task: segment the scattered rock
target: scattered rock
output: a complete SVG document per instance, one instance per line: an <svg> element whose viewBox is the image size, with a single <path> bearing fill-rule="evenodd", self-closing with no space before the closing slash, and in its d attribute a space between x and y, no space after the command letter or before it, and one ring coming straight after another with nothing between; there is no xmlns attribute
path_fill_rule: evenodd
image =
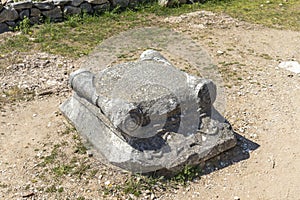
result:
<svg viewBox="0 0 300 200"><path fill-rule="evenodd" d="M19 59L19 63L14 64L10 65L4 73L4 75L0 80L0 91L9 91L10 89L15 87L24 88L40 97L51 94L61 95L65 95L69 90L67 83L68 81L68 75L70 68L74 66L72 61L60 56L44 53L40 53L28 55L23 55L16 52L8 56L13 56Z"/></svg>
<svg viewBox="0 0 300 200"><path fill-rule="evenodd" d="M93 152L89 150L87 150L87 153L88 157L92 157L93 156Z"/></svg>
<svg viewBox="0 0 300 200"><path fill-rule="evenodd" d="M217 55L223 55L225 53L223 51L219 50L217 51Z"/></svg>
<svg viewBox="0 0 300 200"><path fill-rule="evenodd" d="M278 66L279 67L290 71L296 73L300 73L300 64L296 61L283 61L285 62L281 62Z"/></svg>
<svg viewBox="0 0 300 200"><path fill-rule="evenodd" d="M212 12L208 11L197 11L195 12L189 13L178 16L167 17L164 22L179 24L184 24L185 26L199 29L203 29L209 27L213 27L217 28L226 29L238 26L245 26L249 29L252 25L245 23L247 22L242 22L235 19L229 16L224 14L218 15Z"/></svg>
<svg viewBox="0 0 300 200"><path fill-rule="evenodd" d="M27 198L31 197L35 195L35 193L31 192L28 193L23 195L22 194L22 198Z"/></svg>

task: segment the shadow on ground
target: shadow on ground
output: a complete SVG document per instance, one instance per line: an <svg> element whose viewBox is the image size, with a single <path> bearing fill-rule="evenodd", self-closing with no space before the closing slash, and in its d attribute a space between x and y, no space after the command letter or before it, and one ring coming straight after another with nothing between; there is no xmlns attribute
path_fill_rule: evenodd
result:
<svg viewBox="0 0 300 200"><path fill-rule="evenodd" d="M202 170L201 175L206 175L211 173L217 170L225 168L231 165L247 159L250 157L250 152L254 151L260 147L260 145L242 136L237 133L235 133L235 135L237 139L237 145L233 148L207 161Z"/></svg>
<svg viewBox="0 0 300 200"><path fill-rule="evenodd" d="M204 164L200 164L196 166L187 166L179 172L177 173L172 172L163 170L154 172L155 173L144 174L144 175L158 178L162 176L166 178L166 180L170 179L171 180L175 178L175 181L179 176L186 184L186 181L196 180L201 178L201 176L206 175L218 170L222 169L239 162L250 158L250 152L254 151L260 147L260 145L246 138L235 132L234 132L237 142L236 146L208 160Z"/></svg>

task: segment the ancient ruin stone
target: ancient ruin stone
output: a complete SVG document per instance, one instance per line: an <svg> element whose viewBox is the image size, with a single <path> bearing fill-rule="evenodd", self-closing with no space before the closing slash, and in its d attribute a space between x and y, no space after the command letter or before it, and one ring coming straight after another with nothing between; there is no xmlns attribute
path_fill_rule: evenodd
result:
<svg viewBox="0 0 300 200"><path fill-rule="evenodd" d="M32 2L30 1L19 1L21 2L16 2L11 4L12 7L17 10L29 9L32 8Z"/></svg>
<svg viewBox="0 0 300 200"><path fill-rule="evenodd" d="M27 10L22 10L19 14L20 19L22 19L22 21L25 17L29 18L30 14L30 12L27 8Z"/></svg>
<svg viewBox="0 0 300 200"><path fill-rule="evenodd" d="M80 6L81 9L83 13L92 13L93 12L93 8L92 8L91 4L87 3L82 3Z"/></svg>
<svg viewBox="0 0 300 200"><path fill-rule="evenodd" d="M55 7L55 8L51 10L43 11L42 14L46 17L52 19L61 19L63 17L61 9L57 7Z"/></svg>
<svg viewBox="0 0 300 200"><path fill-rule="evenodd" d="M7 21L6 24L10 27L15 27L16 25L17 24L13 21Z"/></svg>
<svg viewBox="0 0 300 200"><path fill-rule="evenodd" d="M181 4L184 4L188 1L186 0L159 0L158 3L160 6L166 7L170 7Z"/></svg>
<svg viewBox="0 0 300 200"><path fill-rule="evenodd" d="M159 170L175 172L187 164L194 165L201 163L218 154L235 146L236 140L230 125L225 120L214 108L213 104L216 98L216 87L212 81L190 75L181 71L176 68L158 52L153 50L144 51L138 61L125 63L109 67L95 74L83 68L71 74L70 84L74 92L73 96L61 105L60 110L75 126L78 131L111 163L126 170L139 173L145 173Z"/></svg>
<svg viewBox="0 0 300 200"><path fill-rule="evenodd" d="M53 4L58 6L62 6L67 4L71 2L71 0L53 0Z"/></svg>
<svg viewBox="0 0 300 200"><path fill-rule="evenodd" d="M5 23L0 23L0 33L1 33L5 32L9 30L9 26Z"/></svg>
<svg viewBox="0 0 300 200"><path fill-rule="evenodd" d="M50 10L54 8L55 7L54 4L51 3L46 1L47 2L35 2L34 6L41 10Z"/></svg>
<svg viewBox="0 0 300 200"><path fill-rule="evenodd" d="M98 13L104 12L109 10L110 8L110 4L109 3L105 3L107 4L96 5L93 7L95 12Z"/></svg>
<svg viewBox="0 0 300 200"><path fill-rule="evenodd" d="M36 8L32 8L30 12L30 16L35 17L37 17L41 15L41 11L40 10Z"/></svg>
<svg viewBox="0 0 300 200"><path fill-rule="evenodd" d="M130 1L128 0L112 0L112 4L115 8L115 6L119 6L119 7L123 8L127 7Z"/></svg>
<svg viewBox="0 0 300 200"><path fill-rule="evenodd" d="M87 0L88 3L93 4L99 5L109 3L109 1L107 0Z"/></svg>
<svg viewBox="0 0 300 200"><path fill-rule="evenodd" d="M12 21L18 19L19 16L17 11L15 9L9 8L3 8L3 9L0 13L0 23L7 21Z"/></svg>
<svg viewBox="0 0 300 200"><path fill-rule="evenodd" d="M85 1L83 0L72 0L71 5L76 7L83 3Z"/></svg>
<svg viewBox="0 0 300 200"><path fill-rule="evenodd" d="M81 9L77 7L71 6L65 6L64 9L64 14L69 15L80 14L81 13Z"/></svg>

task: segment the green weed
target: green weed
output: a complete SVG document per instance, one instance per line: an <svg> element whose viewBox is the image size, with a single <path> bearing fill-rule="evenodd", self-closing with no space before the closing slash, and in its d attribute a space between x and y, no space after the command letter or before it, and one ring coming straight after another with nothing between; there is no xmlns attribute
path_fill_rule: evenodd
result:
<svg viewBox="0 0 300 200"><path fill-rule="evenodd" d="M30 34L32 33L30 29L31 27L32 26L30 21L28 17L26 15L23 20L19 23L20 24L13 29L16 31L20 31L24 34Z"/></svg>
<svg viewBox="0 0 300 200"><path fill-rule="evenodd" d="M189 182L200 176L201 171L201 167L197 165L198 166L192 166L186 165L182 170L182 171L178 173L178 174L173 177L173 181L174 181L183 185L187 185L188 183Z"/></svg>
<svg viewBox="0 0 300 200"><path fill-rule="evenodd" d="M70 174L72 170L74 167L69 165L63 164L61 165L60 165L56 167L53 168L53 172L58 176L66 175Z"/></svg>
<svg viewBox="0 0 300 200"><path fill-rule="evenodd" d="M52 185L46 188L45 191L48 193L53 193L57 192L62 193L64 189L62 188L64 187L57 187L56 185L52 184Z"/></svg>

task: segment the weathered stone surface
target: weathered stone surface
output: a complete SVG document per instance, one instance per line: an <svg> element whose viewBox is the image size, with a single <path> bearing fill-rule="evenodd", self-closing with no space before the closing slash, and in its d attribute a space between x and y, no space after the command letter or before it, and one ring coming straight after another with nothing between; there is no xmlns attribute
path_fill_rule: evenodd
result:
<svg viewBox="0 0 300 200"><path fill-rule="evenodd" d="M129 4L128 5L129 7L133 7L139 4L141 2L138 0L129 0Z"/></svg>
<svg viewBox="0 0 300 200"><path fill-rule="evenodd" d="M9 8L5 8L1 11L0 16L0 23L7 21L12 21L18 19L19 16L17 11L15 9Z"/></svg>
<svg viewBox="0 0 300 200"><path fill-rule="evenodd" d="M113 7L114 6L121 6L119 7L124 8L128 6L129 4L129 0L112 0Z"/></svg>
<svg viewBox="0 0 300 200"><path fill-rule="evenodd" d="M65 6L64 9L64 14L68 15L79 14L81 13L81 9L77 7L71 6Z"/></svg>
<svg viewBox="0 0 300 200"><path fill-rule="evenodd" d="M106 4L110 2L107 0L87 0L88 3L92 4L101 5L102 4Z"/></svg>
<svg viewBox="0 0 300 200"><path fill-rule="evenodd" d="M19 14L20 19L22 20L26 17L29 18L30 14L30 13L29 9L25 9L27 10L22 10Z"/></svg>
<svg viewBox="0 0 300 200"><path fill-rule="evenodd" d="M32 24L36 24L40 23L40 19L41 21L40 16L32 16L34 17L30 17L30 23Z"/></svg>
<svg viewBox="0 0 300 200"><path fill-rule="evenodd" d="M3 33L9 31L9 26L5 23L0 23L0 33Z"/></svg>
<svg viewBox="0 0 300 200"><path fill-rule="evenodd" d="M43 11L42 13L45 17L53 19L59 19L63 17L61 9L59 7L55 7L54 9L47 11Z"/></svg>
<svg viewBox="0 0 300 200"><path fill-rule="evenodd" d="M83 3L80 5L80 9L81 8L83 13L93 13L93 9L90 3Z"/></svg>
<svg viewBox="0 0 300 200"><path fill-rule="evenodd" d="M4 22L10 27L15 27L16 26L16 22L14 21L6 21L8 22Z"/></svg>
<svg viewBox="0 0 300 200"><path fill-rule="evenodd" d="M4 7L2 3L0 3L0 13L2 9Z"/></svg>
<svg viewBox="0 0 300 200"><path fill-rule="evenodd" d="M180 4L184 4L188 1L186 0L158 0L159 5L165 7L170 7Z"/></svg>
<svg viewBox="0 0 300 200"><path fill-rule="evenodd" d="M216 98L216 87L212 81L189 75L177 69L157 51L148 50L143 53L138 61L125 63L110 67L96 74L83 69L74 72L70 78L70 84L75 93L71 98L61 105L60 109L67 118L72 121L79 132L90 141L99 152L113 164L133 172L144 173L159 170L176 171L182 168L185 164L196 165L234 146L236 142L232 128L219 113L214 109L213 104Z"/></svg>
<svg viewBox="0 0 300 200"><path fill-rule="evenodd" d="M72 0L53 0L53 4L59 6L65 5L69 3L71 3Z"/></svg>
<svg viewBox="0 0 300 200"><path fill-rule="evenodd" d="M17 10L27 9L32 8L32 4L33 5L31 1L19 1L21 2L16 2L11 4L12 7Z"/></svg>
<svg viewBox="0 0 300 200"><path fill-rule="evenodd" d="M46 1L47 2L36 2L34 5L35 7L41 10L50 10L54 8L55 7L54 4L51 3Z"/></svg>
<svg viewBox="0 0 300 200"><path fill-rule="evenodd" d="M77 7L85 1L83 0L72 0L71 5Z"/></svg>
<svg viewBox="0 0 300 200"><path fill-rule="evenodd" d="M41 11L40 10L36 8L32 8L30 12L30 16L35 17L37 17L41 15Z"/></svg>
<svg viewBox="0 0 300 200"><path fill-rule="evenodd" d="M100 13L106 11L110 9L110 4L109 3L105 3L107 4L96 5L93 7L94 11L98 13Z"/></svg>

